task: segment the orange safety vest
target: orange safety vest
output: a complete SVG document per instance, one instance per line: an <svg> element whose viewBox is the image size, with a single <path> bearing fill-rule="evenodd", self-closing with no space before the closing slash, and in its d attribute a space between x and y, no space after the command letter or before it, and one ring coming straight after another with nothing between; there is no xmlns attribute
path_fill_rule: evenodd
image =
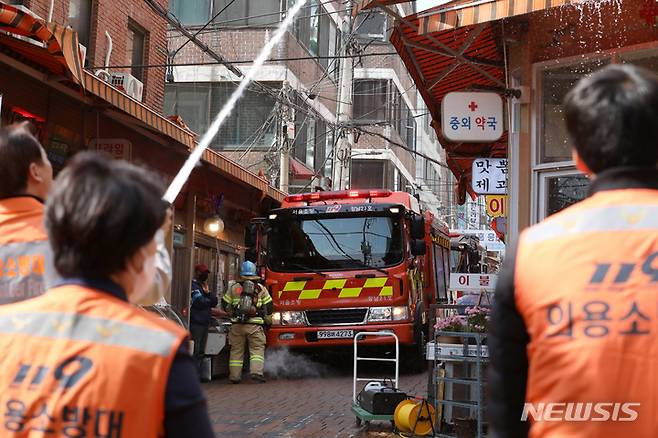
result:
<svg viewBox="0 0 658 438"><path fill-rule="evenodd" d="M43 293L54 277L51 252L43 222L44 206L37 199L25 196L5 199L0 200L0 304L4 304L18 301L37 296Z"/></svg>
<svg viewBox="0 0 658 438"><path fill-rule="evenodd" d="M658 436L658 300L658 191L646 188L602 191L523 232L520 238L515 271L515 304L526 325L530 340L527 349L529 363L526 398L535 408L552 410L551 418L563 418L557 421L533 421L530 431L530 437L649 437ZM585 403L568 407L567 402ZM573 421L564 421L567 415Z"/></svg>
<svg viewBox="0 0 658 438"><path fill-rule="evenodd" d="M157 437L163 434L166 383L171 366L178 349L187 335L185 331L169 321L163 320L107 293L80 286L67 285L52 289L38 298L0 307L0 437L24 437L39 434L63 437Z"/></svg>

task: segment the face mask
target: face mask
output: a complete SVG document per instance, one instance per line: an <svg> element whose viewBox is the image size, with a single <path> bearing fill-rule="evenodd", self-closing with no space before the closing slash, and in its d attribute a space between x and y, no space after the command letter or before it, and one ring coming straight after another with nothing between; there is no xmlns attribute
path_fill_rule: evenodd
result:
<svg viewBox="0 0 658 438"><path fill-rule="evenodd" d="M154 294L151 289L159 289L154 287L156 272L156 257L154 252L154 254L145 258L142 270L137 276L134 285L133 292L129 297L129 301L135 304L147 305L156 303L159 298L159 294L156 290ZM146 298L151 298L147 300Z"/></svg>
<svg viewBox="0 0 658 438"><path fill-rule="evenodd" d="M205 282L208 278L209 274L206 272L204 273L200 273L198 277L201 282Z"/></svg>

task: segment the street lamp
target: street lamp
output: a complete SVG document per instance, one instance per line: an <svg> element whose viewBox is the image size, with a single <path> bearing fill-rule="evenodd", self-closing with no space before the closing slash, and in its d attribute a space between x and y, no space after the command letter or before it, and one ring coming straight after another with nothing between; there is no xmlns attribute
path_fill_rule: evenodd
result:
<svg viewBox="0 0 658 438"><path fill-rule="evenodd" d="M221 233L224 229L224 222L218 215L214 215L204 221L204 230L208 235L216 236Z"/></svg>

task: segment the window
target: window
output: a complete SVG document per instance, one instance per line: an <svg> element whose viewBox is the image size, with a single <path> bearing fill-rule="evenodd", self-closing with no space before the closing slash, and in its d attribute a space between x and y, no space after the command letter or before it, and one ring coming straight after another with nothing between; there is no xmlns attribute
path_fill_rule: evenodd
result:
<svg viewBox="0 0 658 438"><path fill-rule="evenodd" d="M216 149L221 149L241 147L269 148L275 140L276 128L274 113L275 100L273 96L265 91L253 91L249 90L241 97L229 118L225 122L211 146ZM217 115L237 86L232 83L221 82L212 84L212 94L210 108L211 120ZM276 94L281 85L277 82L269 85L272 94Z"/></svg>
<svg viewBox="0 0 658 438"><path fill-rule="evenodd" d="M542 84L542 139L539 158L539 163L550 163L571 160L571 149L564 121L563 110L563 100L567 93L576 83L582 77L598 69L609 62L608 60L596 60L593 61L543 70L541 78Z"/></svg>
<svg viewBox="0 0 658 438"><path fill-rule="evenodd" d="M384 166L385 162L378 160L355 160L353 159L351 163L351 184L350 188L355 189L368 189L385 188L384 179Z"/></svg>
<svg viewBox="0 0 658 438"><path fill-rule="evenodd" d="M401 263L403 259L402 223L399 217L382 216L350 217L328 217L320 215L301 218L295 217L280 219L271 224L269 252L269 265L272 270L288 272L310 272L314 270L362 269L365 265L379 267L391 266Z"/></svg>
<svg viewBox="0 0 658 438"><path fill-rule="evenodd" d="M236 0L232 2L228 0L171 0L169 9L180 21L184 25L191 26L204 25L221 11L214 21L218 26L260 26L277 24L280 20L280 0Z"/></svg>
<svg viewBox="0 0 658 438"><path fill-rule="evenodd" d="M144 32L138 29L135 25L129 24L128 29L128 36L127 53L128 61L131 66L131 75L143 82L144 68L139 66L145 65L145 41L146 37Z"/></svg>
<svg viewBox="0 0 658 438"><path fill-rule="evenodd" d="M90 20L91 18L92 0L72 0L69 5L68 18L68 23L78 34L78 39L79 43L86 47L89 47Z"/></svg>
<svg viewBox="0 0 658 438"><path fill-rule="evenodd" d="M169 4L169 9L183 25L193 26L194 25L202 25L208 22L210 18L211 0L171 0Z"/></svg>
<svg viewBox="0 0 658 438"><path fill-rule="evenodd" d="M354 81L353 92L353 110L354 118L360 121L387 121L388 85L388 80L358 80Z"/></svg>
<svg viewBox="0 0 658 438"><path fill-rule="evenodd" d="M573 63L561 62L557 65L545 66L537 70L541 95L539 111L539 135L533 168L533 184L538 187L533 214L537 222L552 214L556 213L586 197L589 184L586 177L576 170L572 162L571 142L568 136L563 111L563 102L566 95L581 78L609 63L611 58L588 58ZM518 131L518 113L513 128Z"/></svg>
<svg viewBox="0 0 658 438"><path fill-rule="evenodd" d="M405 129L406 133L406 143L408 147L414 150L416 149L416 122L412 111L407 108L407 116Z"/></svg>
<svg viewBox="0 0 658 438"><path fill-rule="evenodd" d="M433 250L435 282L435 288L437 295L437 301L443 302L447 301L447 290L446 273L444 270L446 266L444 259L445 253L444 248L436 244L432 244Z"/></svg>
<svg viewBox="0 0 658 438"><path fill-rule="evenodd" d="M339 40L339 32L336 25L328 11L322 5L324 2L317 0L311 0L301 11L297 19L291 32L295 35L299 43L305 47L311 55L319 57L317 60L325 69L329 69L333 79L336 79L338 72L338 60L332 61L331 57L336 54ZM294 4L294 0L288 0L288 7Z"/></svg>
<svg viewBox="0 0 658 438"><path fill-rule="evenodd" d="M222 26L261 26L277 24L280 19L280 0L234 0L213 0L212 14L206 21L208 20L223 10L216 20L217 23Z"/></svg>
<svg viewBox="0 0 658 438"><path fill-rule="evenodd" d="M296 111L295 119L296 135L294 145L294 157L306 164L307 167L316 171L320 175L331 173L331 167L327 172L326 167L325 159L326 155L333 145L333 134L323 119L309 108L306 112L299 110ZM297 97L296 104L300 107L305 108L303 101ZM332 142L327 144L328 138Z"/></svg>
<svg viewBox="0 0 658 438"><path fill-rule="evenodd" d="M334 63L330 58L336 55L337 37L337 28L330 15L326 13L320 15L318 48L319 46L319 63L326 69L331 68L332 71L337 68L337 59Z"/></svg>
<svg viewBox="0 0 658 438"><path fill-rule="evenodd" d="M583 199L587 196L589 181L587 177L575 171L556 171L552 172L544 172L540 174L540 193L544 200L540 206L540 218L544 218L558 212Z"/></svg>
<svg viewBox="0 0 658 438"><path fill-rule="evenodd" d="M386 31L387 22L385 13L377 11L361 12L356 18L355 27L357 35L363 37L385 41L387 32Z"/></svg>
<svg viewBox="0 0 658 438"><path fill-rule="evenodd" d="M191 130L198 134L202 134L207 128L209 124L209 111L210 87L210 83L192 84L177 83L173 84L167 83L165 86L165 96L164 113L167 115L179 115L185 122L189 126Z"/></svg>
<svg viewBox="0 0 658 438"><path fill-rule="evenodd" d="M247 91L239 101L232 113L221 127L211 146L216 149L229 149L242 146L263 149L269 148L275 140L274 105L274 98L264 91L260 92ZM211 121L218 113L236 86L231 83L178 83L165 85L165 114L179 114L188 126L196 133L201 134L206 131ZM276 82L270 85L275 93L280 83Z"/></svg>

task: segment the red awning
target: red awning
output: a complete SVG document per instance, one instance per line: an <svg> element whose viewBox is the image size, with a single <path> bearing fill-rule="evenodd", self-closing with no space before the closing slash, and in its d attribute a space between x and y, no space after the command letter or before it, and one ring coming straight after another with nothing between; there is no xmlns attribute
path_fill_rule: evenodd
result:
<svg viewBox="0 0 658 438"><path fill-rule="evenodd" d="M433 119L432 124L447 154L447 163L458 181L459 198L464 199L465 190L473 195L470 189L470 179L472 160L481 157L505 157L507 153L507 133L496 143L451 143L444 137L440 127L442 101L447 93L457 91L504 90L504 61L498 42L497 28L489 24L425 34L419 32L420 20L414 15L398 21L390 40L399 53L425 101Z"/></svg>
<svg viewBox="0 0 658 438"><path fill-rule="evenodd" d="M290 159L290 169L292 174L295 179L311 179L315 176L315 172L300 161L292 157Z"/></svg>
<svg viewBox="0 0 658 438"><path fill-rule="evenodd" d="M31 39L34 43L17 39L6 35L0 35L0 46L4 46L22 55L29 61L40 65L54 73L69 77L75 82L83 86L83 68L79 48L77 33L72 29L53 23L48 23L27 12L10 5L0 2L0 30Z"/></svg>

